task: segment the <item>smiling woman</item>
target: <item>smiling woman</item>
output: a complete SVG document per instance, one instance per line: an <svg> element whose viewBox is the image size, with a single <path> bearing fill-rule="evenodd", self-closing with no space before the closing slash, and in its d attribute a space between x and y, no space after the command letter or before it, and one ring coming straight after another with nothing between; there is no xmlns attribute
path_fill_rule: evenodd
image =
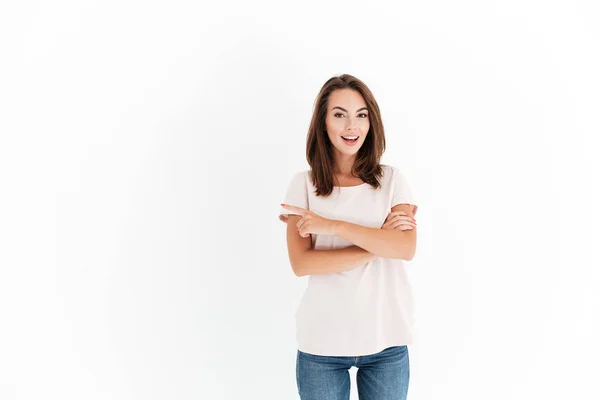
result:
<svg viewBox="0 0 600 400"><path fill-rule="evenodd" d="M378 393L391 393L397 399L406 399L409 378L408 345L413 341L413 300L404 262L412 259L416 249L416 204L406 179L398 168L379 163L386 146L379 108L371 92L363 82L349 74L328 79L318 94L307 137L306 156L310 169L294 173L288 187L279 217L287 225L286 236L290 264L296 276L309 276L308 286L296 311L297 363L297 382L300 398L309 398L314 392L327 399L335 393L349 398L349 368L356 366L359 397L376 398Z"/></svg>
<svg viewBox="0 0 600 400"><path fill-rule="evenodd" d="M343 77L329 79L317 97L316 105L308 132L306 153L307 161L312 168L311 175L319 195L329 195L333 190L335 181L340 186L351 186L366 182L377 188L379 184L376 176L381 176L379 161L385 149L384 131L378 106L369 89L360 81L345 74L348 80L346 84Z"/></svg>

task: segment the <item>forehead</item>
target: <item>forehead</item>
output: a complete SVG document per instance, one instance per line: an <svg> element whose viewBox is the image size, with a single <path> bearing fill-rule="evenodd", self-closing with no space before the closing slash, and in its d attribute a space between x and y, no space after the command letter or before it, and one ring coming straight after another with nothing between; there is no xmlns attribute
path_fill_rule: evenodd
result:
<svg viewBox="0 0 600 400"><path fill-rule="evenodd" d="M331 111L331 108L336 106L340 106L350 111L353 111L357 109L362 107L366 107L366 103L363 98L361 94L357 91L350 89L339 89L332 92L329 97L328 107Z"/></svg>

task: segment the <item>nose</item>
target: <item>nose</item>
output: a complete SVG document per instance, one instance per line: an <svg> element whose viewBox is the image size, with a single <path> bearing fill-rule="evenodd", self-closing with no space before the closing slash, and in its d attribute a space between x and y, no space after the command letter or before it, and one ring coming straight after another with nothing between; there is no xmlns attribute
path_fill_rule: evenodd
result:
<svg viewBox="0 0 600 400"><path fill-rule="evenodd" d="M349 123L348 121L347 127L348 131L353 132L357 130L357 122L355 119L349 118Z"/></svg>

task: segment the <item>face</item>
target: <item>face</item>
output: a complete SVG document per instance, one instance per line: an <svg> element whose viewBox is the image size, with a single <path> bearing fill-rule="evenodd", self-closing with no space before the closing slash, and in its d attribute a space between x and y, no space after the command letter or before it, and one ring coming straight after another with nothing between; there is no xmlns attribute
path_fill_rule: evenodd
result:
<svg viewBox="0 0 600 400"><path fill-rule="evenodd" d="M349 89L339 89L332 92L329 96L327 113L325 121L327 134L337 153L342 156L354 156L358 151L364 142L370 127L369 117L366 104L361 94L355 90ZM347 140L343 137L350 138L358 138L355 140Z"/></svg>

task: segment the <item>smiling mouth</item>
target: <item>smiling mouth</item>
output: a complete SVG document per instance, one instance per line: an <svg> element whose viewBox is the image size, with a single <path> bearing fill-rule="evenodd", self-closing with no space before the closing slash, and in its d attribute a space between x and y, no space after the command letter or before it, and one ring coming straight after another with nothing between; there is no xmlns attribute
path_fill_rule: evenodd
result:
<svg viewBox="0 0 600 400"><path fill-rule="evenodd" d="M343 140L349 143L353 143L357 141L358 140L360 136L353 135L349 135L347 136L341 136Z"/></svg>

